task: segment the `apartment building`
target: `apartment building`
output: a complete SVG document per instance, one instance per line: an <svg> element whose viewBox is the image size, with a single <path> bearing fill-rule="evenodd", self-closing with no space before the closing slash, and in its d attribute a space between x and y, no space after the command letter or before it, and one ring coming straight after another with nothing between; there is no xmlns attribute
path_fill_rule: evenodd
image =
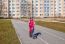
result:
<svg viewBox="0 0 65 44"><path fill-rule="evenodd" d="M0 16L4 17L8 17L8 0L2 0L2 15Z"/></svg>
<svg viewBox="0 0 65 44"><path fill-rule="evenodd" d="M55 0L51 0L49 1L50 9L50 13L49 17L54 17L55 13Z"/></svg>
<svg viewBox="0 0 65 44"><path fill-rule="evenodd" d="M44 0L44 17L49 17L50 15L50 0Z"/></svg>
<svg viewBox="0 0 65 44"><path fill-rule="evenodd" d="M65 0L32 0L33 9L32 10L33 14L31 15L34 15L36 17L65 17Z"/></svg>
<svg viewBox="0 0 65 44"><path fill-rule="evenodd" d="M65 17L65 10L64 12L65 8L64 9L65 5L64 2L65 4L65 0L50 0L50 4L49 2L50 6L49 9L50 7L50 13L49 17Z"/></svg>
<svg viewBox="0 0 65 44"><path fill-rule="evenodd" d="M28 17L32 16L32 0L21 0L21 16L24 17Z"/></svg>
<svg viewBox="0 0 65 44"><path fill-rule="evenodd" d="M2 0L0 0L0 15L1 17L2 6Z"/></svg>
<svg viewBox="0 0 65 44"><path fill-rule="evenodd" d="M2 2L3 6L3 7L2 11L3 9L2 16L5 17L11 17L16 18L28 16L27 17L33 16L34 17L65 17L65 0L2 0L3 4Z"/></svg>
<svg viewBox="0 0 65 44"><path fill-rule="evenodd" d="M15 18L21 17L20 16L21 12L19 11L21 10L20 5L20 0L9 0L9 16Z"/></svg>
<svg viewBox="0 0 65 44"><path fill-rule="evenodd" d="M55 16L58 17L65 17L65 13L64 15L65 11L63 10L65 10L64 6L65 8L65 3L64 5L65 1L65 0L55 0L54 4L55 2Z"/></svg>
<svg viewBox="0 0 65 44"><path fill-rule="evenodd" d="M50 4L50 0L32 0L32 6L33 4L32 13L34 14L31 14L35 17L50 17L50 13L51 13L50 9L51 5Z"/></svg>
<svg viewBox="0 0 65 44"><path fill-rule="evenodd" d="M32 3L33 7L33 10L32 8L33 14L35 17L52 17L54 16L50 14L54 14L54 2L53 4L54 0L34 0L32 1L33 5ZM52 6L51 7L51 5L52 5ZM51 11L52 11L52 12L51 13Z"/></svg>
<svg viewBox="0 0 65 44"><path fill-rule="evenodd" d="M32 0L32 15L35 17L43 17L44 15L44 0Z"/></svg>

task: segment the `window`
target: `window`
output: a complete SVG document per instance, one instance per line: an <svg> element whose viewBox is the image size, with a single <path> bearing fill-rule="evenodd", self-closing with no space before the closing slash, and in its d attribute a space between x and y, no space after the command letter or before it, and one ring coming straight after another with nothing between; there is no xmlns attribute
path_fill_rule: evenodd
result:
<svg viewBox="0 0 65 44"><path fill-rule="evenodd" d="M32 9L34 9L33 7Z"/></svg>
<svg viewBox="0 0 65 44"><path fill-rule="evenodd" d="M34 1L31 2L34 3Z"/></svg>
<svg viewBox="0 0 65 44"><path fill-rule="evenodd" d="M49 3L49 1L46 2Z"/></svg>
<svg viewBox="0 0 65 44"><path fill-rule="evenodd" d="M11 4L8 5L11 6Z"/></svg>
<svg viewBox="0 0 65 44"><path fill-rule="evenodd" d="M7 7L3 8L6 9L7 9Z"/></svg>
<svg viewBox="0 0 65 44"><path fill-rule="evenodd" d="M28 4L29 7L31 4Z"/></svg>
<svg viewBox="0 0 65 44"><path fill-rule="evenodd" d="M53 2L52 0L51 2Z"/></svg>
<svg viewBox="0 0 65 44"><path fill-rule="evenodd" d="M46 6L46 4L43 5Z"/></svg>
<svg viewBox="0 0 65 44"><path fill-rule="evenodd" d="M38 15L37 13L36 15Z"/></svg>
<svg viewBox="0 0 65 44"><path fill-rule="evenodd" d="M43 8L46 9L46 7Z"/></svg>
<svg viewBox="0 0 65 44"><path fill-rule="evenodd" d="M60 9L59 11L61 11Z"/></svg>
<svg viewBox="0 0 65 44"><path fill-rule="evenodd" d="M45 1L44 1L45 3L47 2Z"/></svg>
<svg viewBox="0 0 65 44"><path fill-rule="evenodd" d="M15 14L12 15L15 16Z"/></svg>
<svg viewBox="0 0 65 44"><path fill-rule="evenodd" d="M4 14L4 16L7 16L7 14Z"/></svg>
<svg viewBox="0 0 65 44"><path fill-rule="evenodd" d="M56 4L56 1L55 2Z"/></svg>
<svg viewBox="0 0 65 44"><path fill-rule="evenodd" d="M61 13L58 14L61 15Z"/></svg>
<svg viewBox="0 0 65 44"><path fill-rule="evenodd" d="M38 2L37 0L36 2Z"/></svg>
<svg viewBox="0 0 65 44"><path fill-rule="evenodd" d="M46 8L49 9L49 7Z"/></svg>
<svg viewBox="0 0 65 44"><path fill-rule="evenodd" d="M52 7L51 9L53 9Z"/></svg>
<svg viewBox="0 0 65 44"><path fill-rule="evenodd" d="M46 12L46 10L43 11Z"/></svg>
<svg viewBox="0 0 65 44"><path fill-rule="evenodd" d="M14 12L16 11L11 11Z"/></svg>
<svg viewBox="0 0 65 44"><path fill-rule="evenodd" d="M19 2L19 0L16 0L16 2Z"/></svg>
<svg viewBox="0 0 65 44"><path fill-rule="evenodd" d="M16 8L19 9L19 7Z"/></svg>
<svg viewBox="0 0 65 44"><path fill-rule="evenodd" d="M39 11L42 12L42 10Z"/></svg>
<svg viewBox="0 0 65 44"><path fill-rule="evenodd" d="M38 6L38 4L35 5Z"/></svg>
<svg viewBox="0 0 65 44"><path fill-rule="evenodd" d="M60 6L59 8L61 8Z"/></svg>
<svg viewBox="0 0 65 44"><path fill-rule="evenodd" d="M15 4L12 4L13 7Z"/></svg>
<svg viewBox="0 0 65 44"><path fill-rule="evenodd" d="M8 11L3 11L6 13Z"/></svg>
<svg viewBox="0 0 65 44"><path fill-rule="evenodd" d="M49 14L46 15L49 16Z"/></svg>
<svg viewBox="0 0 65 44"><path fill-rule="evenodd" d="M49 12L49 10L46 11Z"/></svg>
<svg viewBox="0 0 65 44"><path fill-rule="evenodd" d="M51 5L53 5L52 3Z"/></svg>
<svg viewBox="0 0 65 44"><path fill-rule="evenodd" d="M19 12L19 10L16 11Z"/></svg>
<svg viewBox="0 0 65 44"><path fill-rule="evenodd" d="M11 16L11 14L8 15Z"/></svg>
<svg viewBox="0 0 65 44"><path fill-rule="evenodd" d="M41 17L43 14L40 14Z"/></svg>
<svg viewBox="0 0 65 44"><path fill-rule="evenodd" d="M51 15L53 15L52 13Z"/></svg>
<svg viewBox="0 0 65 44"><path fill-rule="evenodd" d="M39 8L42 9L42 7Z"/></svg>
<svg viewBox="0 0 65 44"><path fill-rule="evenodd" d="M37 9L38 9L38 7L34 8Z"/></svg>
<svg viewBox="0 0 65 44"><path fill-rule="evenodd" d="M55 5L56 7L56 4Z"/></svg>
<svg viewBox="0 0 65 44"><path fill-rule="evenodd" d="M38 12L37 9L36 12Z"/></svg>
<svg viewBox="0 0 65 44"><path fill-rule="evenodd" d="M60 3L59 5L61 5Z"/></svg>
<svg viewBox="0 0 65 44"><path fill-rule="evenodd" d="M19 16L19 14L16 15Z"/></svg>
<svg viewBox="0 0 65 44"><path fill-rule="evenodd" d="M46 5L49 6L49 4Z"/></svg>
<svg viewBox="0 0 65 44"><path fill-rule="evenodd" d="M12 2L15 2L15 0L12 0Z"/></svg>
<svg viewBox="0 0 65 44"><path fill-rule="evenodd" d="M11 2L10 0L9 3Z"/></svg>
<svg viewBox="0 0 65 44"><path fill-rule="evenodd" d="M56 8L55 7L55 9L56 9Z"/></svg>
<svg viewBox="0 0 65 44"><path fill-rule="evenodd" d="M42 15L41 13L40 16Z"/></svg>
<svg viewBox="0 0 65 44"><path fill-rule="evenodd" d="M11 11L8 12L11 13Z"/></svg>
<svg viewBox="0 0 65 44"><path fill-rule="evenodd" d="M15 9L15 7L12 7L12 9Z"/></svg>
<svg viewBox="0 0 65 44"><path fill-rule="evenodd" d="M35 12L33 11L32 11L33 13Z"/></svg>
<svg viewBox="0 0 65 44"><path fill-rule="evenodd" d="M18 5L20 4L15 4Z"/></svg>
<svg viewBox="0 0 65 44"><path fill-rule="evenodd" d="M39 4L42 5L44 4Z"/></svg>

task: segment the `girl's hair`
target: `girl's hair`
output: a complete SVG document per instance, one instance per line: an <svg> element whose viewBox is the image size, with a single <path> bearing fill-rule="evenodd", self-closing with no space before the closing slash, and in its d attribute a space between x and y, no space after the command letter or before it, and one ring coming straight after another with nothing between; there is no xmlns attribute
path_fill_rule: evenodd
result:
<svg viewBox="0 0 65 44"><path fill-rule="evenodd" d="M33 17L30 17L30 19L33 19Z"/></svg>

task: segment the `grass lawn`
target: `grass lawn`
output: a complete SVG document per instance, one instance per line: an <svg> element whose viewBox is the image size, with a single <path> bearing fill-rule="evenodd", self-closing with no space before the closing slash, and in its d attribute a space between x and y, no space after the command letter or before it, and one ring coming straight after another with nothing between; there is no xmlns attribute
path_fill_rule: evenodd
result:
<svg viewBox="0 0 65 44"><path fill-rule="evenodd" d="M65 32L65 24L64 23L52 22L48 22L40 21L36 21L36 24L42 26L50 28L58 31Z"/></svg>
<svg viewBox="0 0 65 44"><path fill-rule="evenodd" d="M10 20L8 20L0 19L0 44L20 44L19 40L14 29Z"/></svg>

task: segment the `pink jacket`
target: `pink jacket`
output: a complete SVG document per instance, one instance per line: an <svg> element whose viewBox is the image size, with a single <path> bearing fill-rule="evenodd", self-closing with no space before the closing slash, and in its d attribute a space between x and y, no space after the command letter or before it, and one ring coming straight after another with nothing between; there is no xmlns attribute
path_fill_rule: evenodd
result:
<svg viewBox="0 0 65 44"><path fill-rule="evenodd" d="M35 24L34 20L30 19L29 24L29 29L30 27L29 31L31 32Z"/></svg>

